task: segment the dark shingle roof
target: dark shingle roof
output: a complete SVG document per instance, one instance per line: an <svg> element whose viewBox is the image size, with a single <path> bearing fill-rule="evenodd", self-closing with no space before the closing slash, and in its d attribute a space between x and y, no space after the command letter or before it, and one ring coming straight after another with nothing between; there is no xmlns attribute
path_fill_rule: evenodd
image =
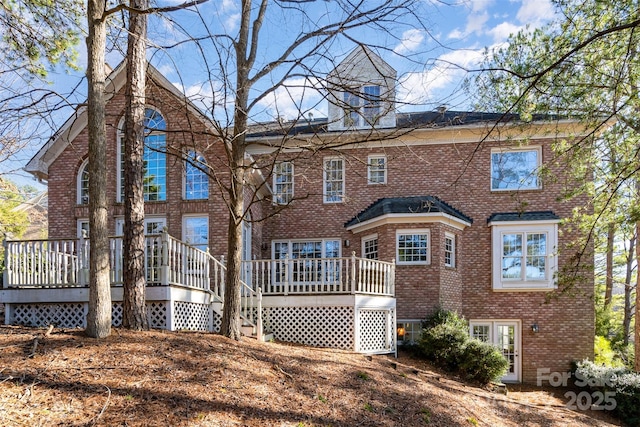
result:
<svg viewBox="0 0 640 427"><path fill-rule="evenodd" d="M456 209L434 196L416 196L412 197L381 198L362 211L349 221L345 223L345 227L349 227L381 216L386 214L399 213L436 213L438 212L450 215L468 223L473 223L472 219Z"/></svg>
<svg viewBox="0 0 640 427"><path fill-rule="evenodd" d="M503 221L531 221L554 220L558 220L561 218L551 211L535 211L531 212L520 212L498 213L494 213L487 219L487 223Z"/></svg>

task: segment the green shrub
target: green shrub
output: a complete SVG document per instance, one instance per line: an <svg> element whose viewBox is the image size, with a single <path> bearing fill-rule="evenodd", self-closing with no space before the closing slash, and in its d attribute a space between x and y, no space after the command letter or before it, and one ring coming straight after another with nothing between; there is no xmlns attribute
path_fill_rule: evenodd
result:
<svg viewBox="0 0 640 427"><path fill-rule="evenodd" d="M612 349L611 342L606 338L602 336L596 336L594 343L594 362L599 365L603 365L613 367L622 367L624 364L618 354Z"/></svg>
<svg viewBox="0 0 640 427"><path fill-rule="evenodd" d="M459 367L461 372L467 379L480 382L484 384L489 382L498 380L506 373L508 366L508 362L500 350L496 347L486 342L482 342L476 339L468 340L463 352Z"/></svg>
<svg viewBox="0 0 640 427"><path fill-rule="evenodd" d="M600 366L590 361L586 360L577 363L574 371L575 379L575 385L578 387L587 387L591 390L599 391L603 393L610 392L612 397L615 401L615 412L621 420L630 425L640 425L640 374L629 371L625 368Z"/></svg>
<svg viewBox="0 0 640 427"><path fill-rule="evenodd" d="M463 317L459 316L457 312L446 310L440 307L437 307L434 313L426 318L422 323L422 327L425 329L428 329L438 325L447 324L460 329L464 331L468 331L468 325L467 321Z"/></svg>
<svg viewBox="0 0 640 427"><path fill-rule="evenodd" d="M468 331L460 328L456 324L444 323L423 330L421 337L418 343L422 353L427 359L432 361L438 365L449 370L454 371L458 369L458 364L462 356L466 344L469 339Z"/></svg>

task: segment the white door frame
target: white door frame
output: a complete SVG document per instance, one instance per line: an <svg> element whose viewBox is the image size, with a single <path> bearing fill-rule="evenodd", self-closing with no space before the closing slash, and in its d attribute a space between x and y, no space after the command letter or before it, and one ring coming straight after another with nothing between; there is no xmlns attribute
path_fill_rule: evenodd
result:
<svg viewBox="0 0 640 427"><path fill-rule="evenodd" d="M479 319L469 321L470 329L470 333L473 337L473 326L488 326L489 331L488 341L501 349L504 354L505 350L504 346L510 346L510 342L503 345L499 332L501 327L513 327L513 354L505 356L509 359L512 358L512 369L506 375L502 377L501 381L507 383L522 382L522 376L521 335L522 337L521 321L512 319Z"/></svg>

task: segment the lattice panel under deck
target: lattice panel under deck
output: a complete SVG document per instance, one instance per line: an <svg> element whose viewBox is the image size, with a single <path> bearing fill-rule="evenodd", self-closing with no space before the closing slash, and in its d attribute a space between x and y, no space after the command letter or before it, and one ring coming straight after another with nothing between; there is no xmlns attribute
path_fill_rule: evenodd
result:
<svg viewBox="0 0 640 427"><path fill-rule="evenodd" d="M265 330L272 332L275 339L288 342L292 342L319 347L327 347L345 349L353 349L353 307L270 307L263 309Z"/></svg>
<svg viewBox="0 0 640 427"><path fill-rule="evenodd" d="M61 303L59 304L18 304L12 305L12 315L11 324L38 327L45 327L52 325L62 328L68 328L85 327L86 315L84 303Z"/></svg>
<svg viewBox="0 0 640 427"><path fill-rule="evenodd" d="M357 347L357 351L362 352L370 352L391 351L392 343L389 342L391 335L389 331L392 315L392 311L388 310L376 310L360 309L358 312L358 319L360 330L359 342Z"/></svg>
<svg viewBox="0 0 640 427"><path fill-rule="evenodd" d="M124 311L122 302L113 302L112 305L112 326L117 327L118 327L122 326L123 318L123 311Z"/></svg>
<svg viewBox="0 0 640 427"><path fill-rule="evenodd" d="M222 315L215 311L216 310L211 310L211 315L213 316L212 321L212 328L211 332L220 332L222 320Z"/></svg>
<svg viewBox="0 0 640 427"><path fill-rule="evenodd" d="M147 302L147 314L150 328L157 329L167 329L167 302L161 301L159 302Z"/></svg>
<svg viewBox="0 0 640 427"><path fill-rule="evenodd" d="M208 304L202 304L179 301L174 301L173 320L174 330L209 331L209 308Z"/></svg>

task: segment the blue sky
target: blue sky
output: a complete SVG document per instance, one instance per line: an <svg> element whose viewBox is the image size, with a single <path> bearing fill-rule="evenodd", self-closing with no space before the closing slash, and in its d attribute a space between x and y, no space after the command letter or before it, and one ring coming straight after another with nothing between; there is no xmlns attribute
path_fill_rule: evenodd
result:
<svg viewBox="0 0 640 427"><path fill-rule="evenodd" d="M401 110L423 110L446 104L451 109L469 109L469 101L459 86L467 74L464 70L477 69L485 49L503 46L509 35L527 27L536 29L554 17L554 11L550 0L423 0L422 28L409 21L399 23L386 34L374 31L355 33L357 38L387 48L378 50L382 57L397 70L399 79L397 97L404 105ZM202 36L209 32L215 34L236 34L240 18L238 0L211 0L200 6L201 18L187 11L171 14L171 20L152 18L149 25L150 60L167 78L190 97L204 110L224 121L225 108L218 108L212 113L213 98L219 106L230 106L224 98L224 83L218 76L216 55L205 44L206 62L190 44L167 48L183 39L185 32ZM319 85L319 76L288 78L287 85L261 100L252 111L252 120L263 121L279 116L290 119L297 117L301 108L306 116L321 117L326 115L326 105L317 89ZM278 10L265 22L259 61L266 62L287 46L290 36L304 24L286 11ZM53 88L66 95L72 103L84 101L86 91L82 71L77 72L59 71L49 75ZM311 21L335 20L332 1L302 2ZM315 64L325 74L355 46L344 38L331 43L330 50L333 58ZM13 162L5 162L0 168L4 171L17 169L32 157L54 128L42 131L43 138L18 154ZM21 173L10 177L20 183L36 184L29 176ZM107 58L111 66L116 66L122 56L112 52ZM61 123L70 115L70 110L60 111L54 122ZM83 45L79 46L81 68L86 64L86 54ZM270 78L256 85L257 92L271 84ZM158 1L158 5L179 4L184 0ZM69 94L69 89L79 83L80 90ZM277 72L272 75L273 80L279 76Z"/></svg>

